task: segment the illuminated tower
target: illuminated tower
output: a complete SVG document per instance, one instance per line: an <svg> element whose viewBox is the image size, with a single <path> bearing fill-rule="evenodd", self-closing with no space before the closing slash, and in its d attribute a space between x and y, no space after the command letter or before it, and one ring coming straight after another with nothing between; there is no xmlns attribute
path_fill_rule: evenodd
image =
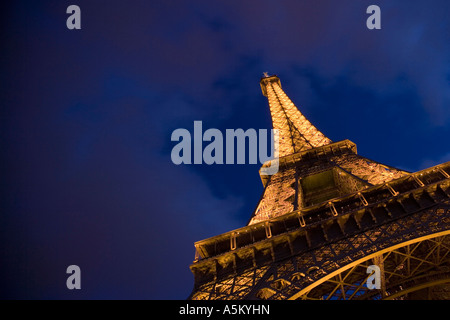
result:
<svg viewBox="0 0 450 320"><path fill-rule="evenodd" d="M355 144L349 140L333 142L307 120L283 91L278 76L266 76L260 82L263 94L268 98L273 127L279 130L279 172L271 176L261 175L264 192L247 226L195 243L196 252L195 261L190 267L195 277L194 289L189 299L450 299L450 161L412 174L357 155ZM377 265L380 271L380 289L367 289L368 265Z"/></svg>

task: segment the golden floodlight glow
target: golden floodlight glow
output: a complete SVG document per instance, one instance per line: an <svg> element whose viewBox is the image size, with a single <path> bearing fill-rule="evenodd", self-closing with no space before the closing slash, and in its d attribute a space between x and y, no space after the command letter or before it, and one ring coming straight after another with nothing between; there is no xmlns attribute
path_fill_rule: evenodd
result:
<svg viewBox="0 0 450 320"><path fill-rule="evenodd" d="M357 154L355 144L349 140L333 142L308 121L284 92L279 77L265 73L260 82L262 92L268 99L273 128L279 130L279 171L269 177L260 172L264 188L263 194L249 220L247 226L195 243L195 261L190 267L195 277L194 289L189 299L342 299L450 299L450 162L412 173L379 163ZM366 272L371 265L377 266L381 273L379 289L369 289L366 283L370 275Z"/></svg>

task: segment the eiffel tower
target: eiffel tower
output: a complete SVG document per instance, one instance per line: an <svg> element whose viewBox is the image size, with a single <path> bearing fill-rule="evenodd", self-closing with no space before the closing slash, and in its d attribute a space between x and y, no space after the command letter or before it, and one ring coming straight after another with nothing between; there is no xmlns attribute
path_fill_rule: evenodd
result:
<svg viewBox="0 0 450 320"><path fill-rule="evenodd" d="M278 77L265 75L260 82L263 95L268 98L273 127L279 130L279 171L270 177L262 174L263 165L260 171L264 192L247 226L195 243L195 260L190 267L195 279L194 289L188 299L198 300L227 299L260 299L279 300L313 299L326 300L371 299L450 299L450 161L413 173L379 163L357 154L356 145L349 140L333 142L308 121L284 92ZM367 284L373 275L367 268L372 265L379 267L378 288L369 289Z"/></svg>

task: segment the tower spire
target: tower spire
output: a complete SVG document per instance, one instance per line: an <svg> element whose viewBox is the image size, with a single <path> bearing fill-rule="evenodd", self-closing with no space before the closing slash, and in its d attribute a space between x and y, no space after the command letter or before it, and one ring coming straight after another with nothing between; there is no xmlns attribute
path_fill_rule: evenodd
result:
<svg viewBox="0 0 450 320"><path fill-rule="evenodd" d="M285 93L281 87L280 79L276 76L270 76L265 72L263 77L260 82L263 95L268 98L272 120L273 128L279 130L279 157L281 157L314 148L330 144L332 141L328 138L307 120Z"/></svg>

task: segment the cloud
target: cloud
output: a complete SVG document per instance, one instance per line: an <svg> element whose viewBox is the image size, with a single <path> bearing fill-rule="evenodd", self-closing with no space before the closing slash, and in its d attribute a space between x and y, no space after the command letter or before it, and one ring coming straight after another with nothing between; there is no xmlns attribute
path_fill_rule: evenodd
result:
<svg viewBox="0 0 450 320"><path fill-rule="evenodd" d="M422 162L419 166L419 170L425 169L440 164L450 161L450 152L443 155L436 159L428 159L422 160Z"/></svg>
<svg viewBox="0 0 450 320"><path fill-rule="evenodd" d="M210 190L208 183L188 166L174 166L168 156L160 154L159 144L150 140L146 145L134 138L142 134L142 128L132 124L138 124L141 113L131 114L126 118L111 104L111 111L105 119L95 123L97 129L93 131L89 128L74 130L81 118L86 125L91 116L88 110L78 110L81 114L63 118L64 122L58 127L58 138L48 140L55 127L37 131L28 141L39 146L45 141L53 147L36 149L34 156L26 146L18 148L25 154L37 157L30 164L26 158L16 159L14 166L21 169L26 176L13 182L8 179L9 185L15 192L15 200L25 204L8 218L15 222L8 231L10 245L29 248L27 254L22 250L6 252L5 261L18 260L23 267L12 272L6 287L15 286L15 290L8 291L9 297L38 298L71 297L70 293L57 280L62 281L64 268L71 264L80 265L83 273L83 291L73 297L92 298L126 298L183 299L189 294L193 284L188 267L194 256L193 242L240 227L240 222L234 218L241 208L243 199L236 197L217 198ZM157 118L150 118L149 128L156 127ZM45 285L47 289L43 297L41 285ZM158 131L150 130L146 133L159 135ZM51 161L56 156L60 161Z"/></svg>
<svg viewBox="0 0 450 320"><path fill-rule="evenodd" d="M218 13L216 5L205 5L202 9L202 15L212 20L224 21L222 31L216 34L215 42L232 43L228 49L235 54L230 56L252 53L260 57L263 71L275 72L285 77L293 77L293 67L313 68L325 81L345 77L362 87L370 87L381 95L396 89L393 85L399 77L406 77L417 91L421 104L435 126L447 125L450 118L450 110L446 107L450 101L449 74L448 56L450 52L448 41L450 22L444 17L450 4L443 2L432 6L419 2L406 4L389 1L381 1L382 23L382 30L369 31L365 25L367 17L365 4L352 1L335 2L328 1L300 3L296 1L281 1L275 6L270 2L262 1L256 6L252 3L242 3L237 11L234 2L219 5L222 14ZM231 65L237 61L228 61Z"/></svg>

